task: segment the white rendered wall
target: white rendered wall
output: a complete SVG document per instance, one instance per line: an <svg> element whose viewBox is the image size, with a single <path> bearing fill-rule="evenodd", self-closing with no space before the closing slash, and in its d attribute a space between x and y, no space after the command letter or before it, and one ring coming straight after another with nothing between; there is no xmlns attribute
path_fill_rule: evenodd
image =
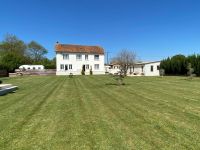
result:
<svg viewBox="0 0 200 150"><path fill-rule="evenodd" d="M160 72L157 68L157 66L160 66L160 62L157 62L153 63L145 64L144 68L144 72L145 76L160 76ZM153 71L151 71L151 66L153 66Z"/></svg>
<svg viewBox="0 0 200 150"><path fill-rule="evenodd" d="M56 56L56 66L57 70L56 74L59 75L70 75L68 74L73 73L75 75L81 75L82 67L84 65L89 65L89 69L86 69L85 72L86 75L90 73L90 69L91 67L94 75L99 74L105 74L104 61L104 55L99 55L99 60L94 60L94 55L96 54L81 54L82 56L82 60L78 60L77 61L76 56L78 53L65 53L70 55L68 60L63 60L63 53L57 53ZM60 67L61 64L72 64L72 69L70 70L64 71L66 70L61 70ZM95 70L94 66L95 64L99 64L99 69L97 70ZM85 60L85 55L88 55L88 60Z"/></svg>

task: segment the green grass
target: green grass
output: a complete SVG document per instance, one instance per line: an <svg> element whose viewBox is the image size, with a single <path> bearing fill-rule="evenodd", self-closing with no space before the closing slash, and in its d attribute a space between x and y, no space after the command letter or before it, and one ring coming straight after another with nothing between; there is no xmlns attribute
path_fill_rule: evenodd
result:
<svg viewBox="0 0 200 150"><path fill-rule="evenodd" d="M73 78L51 76L47 77L30 77L8 78L3 79L3 83L10 83L19 86L19 90L15 93L0 97L0 149L28 149L50 149L54 150L69 149L128 149L187 149L200 149L200 79L196 78L191 81L183 77L135 77L125 78L126 86L118 86L114 85L115 81L111 78L107 76L77 76Z"/></svg>

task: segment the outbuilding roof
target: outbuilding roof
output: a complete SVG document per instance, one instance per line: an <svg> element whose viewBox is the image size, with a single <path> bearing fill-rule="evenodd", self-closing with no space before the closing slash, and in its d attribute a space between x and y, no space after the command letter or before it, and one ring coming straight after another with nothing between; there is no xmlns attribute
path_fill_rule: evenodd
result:
<svg viewBox="0 0 200 150"><path fill-rule="evenodd" d="M55 49L56 52L61 52L76 53L82 53L97 54L104 54L104 49L102 47L98 46L90 46L80 45L64 44L56 44Z"/></svg>

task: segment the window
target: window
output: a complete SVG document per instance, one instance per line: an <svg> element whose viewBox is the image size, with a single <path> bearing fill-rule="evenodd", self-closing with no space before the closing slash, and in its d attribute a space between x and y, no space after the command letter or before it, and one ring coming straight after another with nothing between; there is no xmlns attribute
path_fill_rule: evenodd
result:
<svg viewBox="0 0 200 150"><path fill-rule="evenodd" d="M153 65L151 65L151 72L153 72Z"/></svg>
<svg viewBox="0 0 200 150"><path fill-rule="evenodd" d="M35 67L33 67L33 70L35 70Z"/></svg>
<svg viewBox="0 0 200 150"><path fill-rule="evenodd" d="M63 60L69 60L69 54L63 54Z"/></svg>
<svg viewBox="0 0 200 150"><path fill-rule="evenodd" d="M88 71L89 68L89 64L86 64L86 68Z"/></svg>
<svg viewBox="0 0 200 150"><path fill-rule="evenodd" d="M158 64L157 69L158 70L160 70L160 66Z"/></svg>
<svg viewBox="0 0 200 150"><path fill-rule="evenodd" d="M69 68L71 71L72 68L72 64L69 64Z"/></svg>
<svg viewBox="0 0 200 150"><path fill-rule="evenodd" d="M99 55L94 55L94 60L99 60Z"/></svg>
<svg viewBox="0 0 200 150"><path fill-rule="evenodd" d="M88 60L88 55L85 55L85 60Z"/></svg>
<svg viewBox="0 0 200 150"><path fill-rule="evenodd" d="M81 54L77 54L76 56L76 60L82 60L82 55Z"/></svg>
<svg viewBox="0 0 200 150"><path fill-rule="evenodd" d="M40 68L42 67L38 67L38 70L42 69Z"/></svg>
<svg viewBox="0 0 200 150"><path fill-rule="evenodd" d="M60 66L61 71L62 70L64 70L64 65L62 63Z"/></svg>
<svg viewBox="0 0 200 150"><path fill-rule="evenodd" d="M99 70L99 64L95 64L94 66L95 70Z"/></svg>

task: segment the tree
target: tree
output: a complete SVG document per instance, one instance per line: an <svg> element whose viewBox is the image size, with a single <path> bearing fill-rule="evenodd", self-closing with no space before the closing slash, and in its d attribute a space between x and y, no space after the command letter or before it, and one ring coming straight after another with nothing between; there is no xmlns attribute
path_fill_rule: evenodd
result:
<svg viewBox="0 0 200 150"><path fill-rule="evenodd" d="M134 65L136 61L136 56L135 52L125 49L121 50L118 54L117 57L112 60L117 62L116 63L120 65L120 74L126 76L127 74L128 69Z"/></svg>
<svg viewBox="0 0 200 150"><path fill-rule="evenodd" d="M0 52L3 53L10 52L15 53L20 55L24 55L26 50L26 45L23 41L19 39L14 35L10 34L6 34L4 40L1 42L0 47Z"/></svg>
<svg viewBox="0 0 200 150"><path fill-rule="evenodd" d="M169 75L186 75L187 73L187 57L186 57L183 55L176 55L170 58L168 56L168 58L163 60L160 65L161 69L164 69L166 74Z"/></svg>
<svg viewBox="0 0 200 150"><path fill-rule="evenodd" d="M56 58L51 59L53 60L46 58L41 59L43 60L33 63L35 64L44 65L45 68L48 69L56 69Z"/></svg>
<svg viewBox="0 0 200 150"><path fill-rule="evenodd" d="M12 52L7 52L3 54L2 55L0 59L0 68L8 71L9 72L15 72L13 71L17 68L19 68L19 66L24 64L29 61L25 56Z"/></svg>
<svg viewBox="0 0 200 150"><path fill-rule="evenodd" d="M25 62L29 60L27 58L26 60L25 54L26 46L24 42L16 37L16 36L11 34L7 34L2 42L1 41L0 48L0 68L9 71L7 72L12 72L21 65Z"/></svg>
<svg viewBox="0 0 200 150"><path fill-rule="evenodd" d="M44 57L45 53L46 55L48 51L41 45L38 43L34 41L32 41L28 44L28 47L27 51L28 49L28 54L33 60L35 62L41 61Z"/></svg>
<svg viewBox="0 0 200 150"><path fill-rule="evenodd" d="M127 74L128 69L134 65L136 61L136 56L135 52L125 49L122 50L118 53L117 57L113 58L112 62L114 63L118 63L116 64L120 65L120 72L117 74L116 74L113 76L118 83L118 85L124 85L123 78L124 80L124 78Z"/></svg>

